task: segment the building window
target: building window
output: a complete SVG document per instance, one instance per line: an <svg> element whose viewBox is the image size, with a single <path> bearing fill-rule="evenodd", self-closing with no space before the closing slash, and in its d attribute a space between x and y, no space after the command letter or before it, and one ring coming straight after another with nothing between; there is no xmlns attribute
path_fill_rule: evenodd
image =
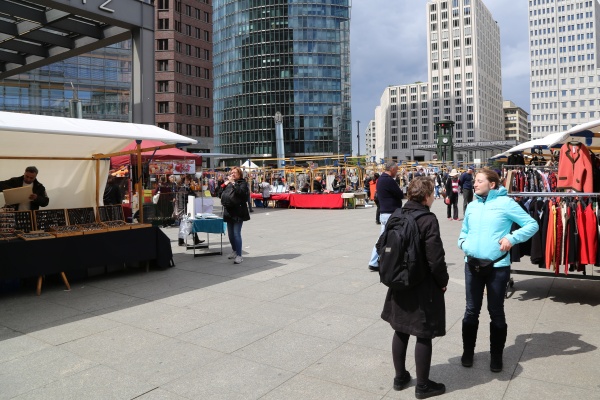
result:
<svg viewBox="0 0 600 400"><path fill-rule="evenodd" d="M158 81L157 84L157 92L161 93L168 92L169 82L170 81Z"/></svg>
<svg viewBox="0 0 600 400"><path fill-rule="evenodd" d="M169 112L169 103L167 102L158 102L158 111L156 111L160 114L164 114Z"/></svg>
<svg viewBox="0 0 600 400"><path fill-rule="evenodd" d="M168 39L158 39L157 42L157 50L168 50Z"/></svg>
<svg viewBox="0 0 600 400"><path fill-rule="evenodd" d="M168 60L158 60L157 63L157 71L161 72L166 71L168 71Z"/></svg>
<svg viewBox="0 0 600 400"><path fill-rule="evenodd" d="M159 18L158 21L158 29L161 30L168 30L169 28L169 19L167 18Z"/></svg>
<svg viewBox="0 0 600 400"><path fill-rule="evenodd" d="M158 0L157 5L158 9L161 10L168 10L169 8L169 1L171 0Z"/></svg>
<svg viewBox="0 0 600 400"><path fill-rule="evenodd" d="M205 133L204 131L204 136L207 137L211 137L211 127L209 126L205 126L204 129Z"/></svg>
<svg viewBox="0 0 600 400"><path fill-rule="evenodd" d="M157 126L162 129L169 130L169 123L162 122L164 123L158 123Z"/></svg>

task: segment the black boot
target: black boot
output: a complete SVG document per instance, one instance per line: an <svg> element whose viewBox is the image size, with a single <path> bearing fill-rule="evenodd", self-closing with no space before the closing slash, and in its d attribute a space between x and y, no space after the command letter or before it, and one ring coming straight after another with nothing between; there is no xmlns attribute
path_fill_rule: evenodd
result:
<svg viewBox="0 0 600 400"><path fill-rule="evenodd" d="M473 363L474 352L476 341L479 321L475 324L469 324L463 321L462 326L463 352L461 359L461 364L465 367L472 367Z"/></svg>
<svg viewBox="0 0 600 400"><path fill-rule="evenodd" d="M194 245L197 245L202 243L206 240L200 240L197 235L197 233L194 233Z"/></svg>
<svg viewBox="0 0 600 400"><path fill-rule="evenodd" d="M178 241L178 245L181 246L185 246L185 242L183 238L179 238Z"/></svg>
<svg viewBox="0 0 600 400"><path fill-rule="evenodd" d="M491 352L490 370L493 372L501 372L503 368L503 363L502 358L506 340L507 332L507 324L500 328L490 323L490 354Z"/></svg>

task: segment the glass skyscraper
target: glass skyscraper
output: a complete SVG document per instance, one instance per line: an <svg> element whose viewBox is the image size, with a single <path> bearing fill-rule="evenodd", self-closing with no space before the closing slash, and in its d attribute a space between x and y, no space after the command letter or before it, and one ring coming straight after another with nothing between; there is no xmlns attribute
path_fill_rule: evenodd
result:
<svg viewBox="0 0 600 400"><path fill-rule="evenodd" d="M350 66L349 46L350 0L213 0L214 82L214 127L216 151L258 157L276 157L274 114L279 111L283 114L283 128L286 157L308 155L325 155L351 152Z"/></svg>
<svg viewBox="0 0 600 400"><path fill-rule="evenodd" d="M82 118L123 122L130 122L130 99L132 64L131 42L129 40L74 57L26 72L0 81L0 111L18 112L53 116L70 117L69 100L74 98L74 88L82 104Z"/></svg>

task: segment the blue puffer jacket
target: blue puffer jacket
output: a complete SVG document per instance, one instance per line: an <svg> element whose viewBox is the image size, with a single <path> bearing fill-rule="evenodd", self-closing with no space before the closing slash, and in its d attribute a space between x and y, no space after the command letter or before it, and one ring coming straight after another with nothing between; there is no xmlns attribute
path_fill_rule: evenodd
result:
<svg viewBox="0 0 600 400"><path fill-rule="evenodd" d="M486 201L475 193L475 200L468 205L463 222L461 231L458 241L458 246L464 251L465 255L484 259L495 260L503 255L499 242L502 238L508 239L512 245L526 241L538 231L538 223L529 215L512 199L507 196L507 191L503 186L496 190L490 190ZM493 266L498 267L510 266L510 254ZM517 223L521 227L510 234L510 230L513 222Z"/></svg>

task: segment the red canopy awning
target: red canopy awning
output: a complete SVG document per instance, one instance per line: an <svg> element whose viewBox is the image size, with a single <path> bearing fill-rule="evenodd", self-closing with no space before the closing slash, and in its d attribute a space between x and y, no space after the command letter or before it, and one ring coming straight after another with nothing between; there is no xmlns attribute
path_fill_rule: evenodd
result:
<svg viewBox="0 0 600 400"><path fill-rule="evenodd" d="M142 155L142 161L145 162L151 159L156 161L167 160L195 160L197 165L201 164L202 158L200 154L189 153L176 148L170 148L168 149L160 149L162 150L143 152ZM116 156L111 158L111 168L117 168L124 165L131 164L136 164L137 154L133 154L129 155ZM143 140L141 144L141 148L164 146L166 144L159 141ZM132 141L129 145L119 151L124 151L135 150L137 147L136 141Z"/></svg>

